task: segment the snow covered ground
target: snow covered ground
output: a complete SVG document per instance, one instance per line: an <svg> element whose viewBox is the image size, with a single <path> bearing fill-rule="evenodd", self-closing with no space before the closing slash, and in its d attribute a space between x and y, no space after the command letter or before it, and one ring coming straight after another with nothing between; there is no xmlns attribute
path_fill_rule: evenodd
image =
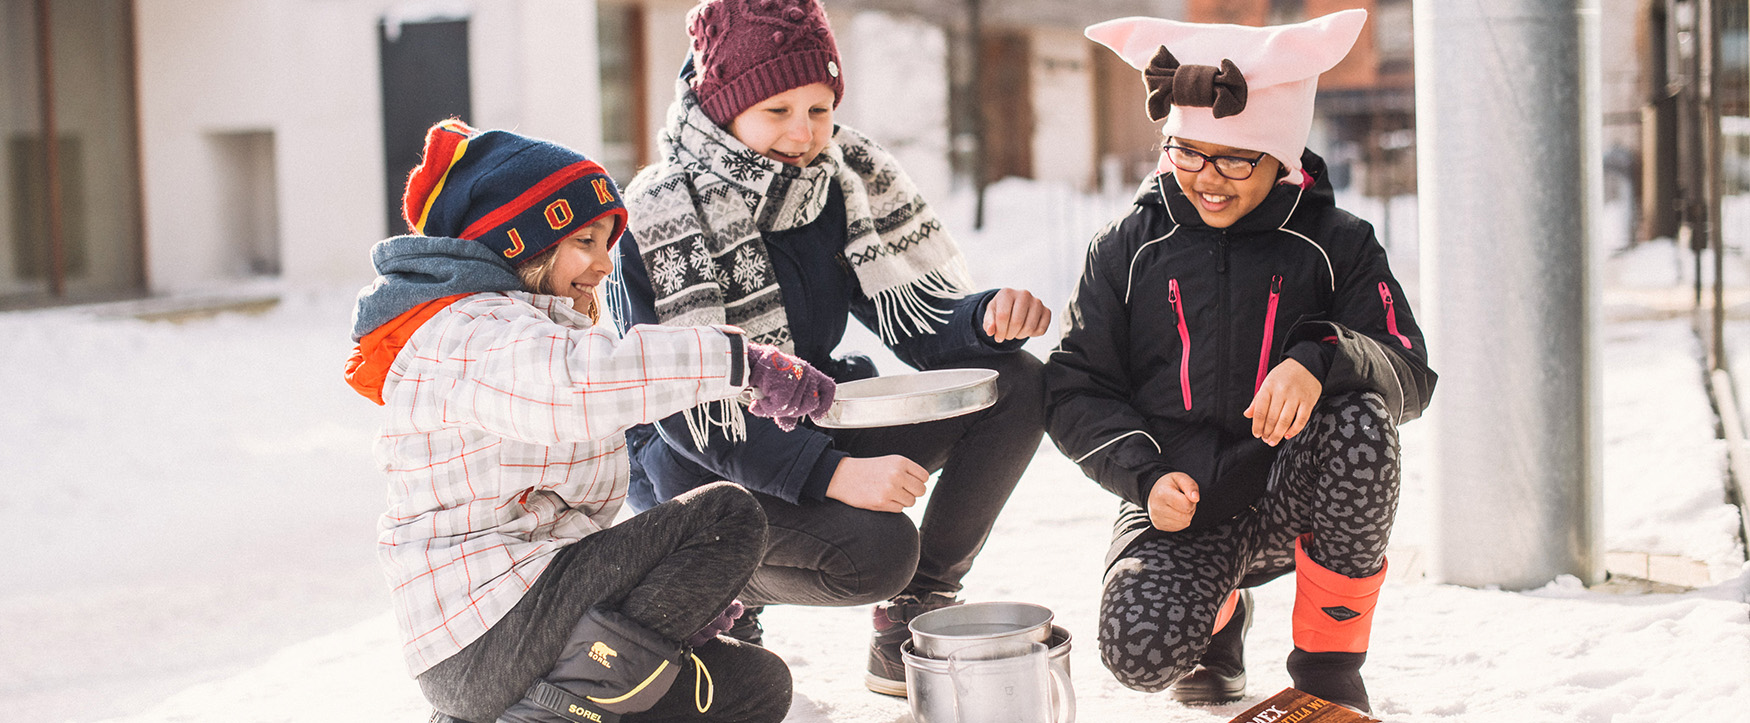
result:
<svg viewBox="0 0 1750 723"><path fill-rule="evenodd" d="M0 525L10 542L0 602L0 722L423 721L428 709L402 667L371 541L384 493L368 452L378 410L340 382L352 289L275 289L282 301L270 311L165 323L126 318L129 306L0 313ZM1366 674L1378 714L1391 721L1664 721L1721 719L1750 708L1750 572L1735 536L1737 510L1723 501L1724 452L1702 384L1700 350L1684 316L1645 310L1647 296L1682 282L1647 270L1682 267L1668 243L1610 260L1616 282L1634 292L1607 297L1604 391L1604 531L1610 551L1682 561L1705 582L1696 590L1648 594L1615 585L1588 590L1569 578L1526 593L1441 585L1426 578L1435 512L1425 471L1428 444L1417 423L1404 429L1407 477L1390 584L1385 588ZM1285 686L1292 584L1284 579L1259 590L1260 615L1248 641L1252 686L1246 702L1193 709L1122 688L1101 667L1092 646L1103 549L1116 502L1048 445L1041 450L967 583L966 598L1027 600L1050 606L1075 637L1073 667L1081 721L1221 722ZM998 184L985 231L957 228L983 284L1029 287L1061 310L1088 234L1123 199L1064 200L1061 191L1031 184ZM905 702L868 693L861 684L868 609L771 608L764 617L769 645L788 659L796 679L795 723L910 723ZM966 218L964 198L944 206L952 221Z"/></svg>

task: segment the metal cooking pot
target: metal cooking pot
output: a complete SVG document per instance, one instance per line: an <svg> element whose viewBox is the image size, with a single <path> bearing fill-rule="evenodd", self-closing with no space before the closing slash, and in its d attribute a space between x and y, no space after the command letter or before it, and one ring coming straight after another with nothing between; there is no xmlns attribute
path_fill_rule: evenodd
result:
<svg viewBox="0 0 1750 723"><path fill-rule="evenodd" d="M918 655L945 661L956 651L974 646L1011 646L1021 653L1029 643L1046 643L1051 633L1053 614L1048 607L1023 602L978 602L942 608L919 615L909 623L912 640Z"/></svg>
<svg viewBox="0 0 1750 723"><path fill-rule="evenodd" d="M894 426L939 420L986 409L997 401L997 371L986 369L943 369L862 379L837 385L833 403L827 411L813 420L819 426L829 428L856 428Z"/></svg>

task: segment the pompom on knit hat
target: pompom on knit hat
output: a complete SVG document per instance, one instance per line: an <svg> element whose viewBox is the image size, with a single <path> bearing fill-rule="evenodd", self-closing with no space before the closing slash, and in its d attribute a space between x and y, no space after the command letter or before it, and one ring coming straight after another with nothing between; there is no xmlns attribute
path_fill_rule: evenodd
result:
<svg viewBox="0 0 1750 723"><path fill-rule="evenodd" d="M1086 27L1085 36L1108 47L1144 75L1151 121L1166 117L1162 135L1266 152L1280 161L1289 173L1283 183L1304 184L1300 161L1310 131L1318 76L1338 64L1349 53L1367 18L1366 10L1348 9L1292 25L1262 27L1192 23L1145 17L1121 18ZM1163 157L1161 169L1172 168Z"/></svg>
<svg viewBox="0 0 1750 723"><path fill-rule="evenodd" d="M513 267L522 265L573 233L605 216L614 220L610 248L627 226L627 214L619 189L601 166L572 150L553 143L499 130L479 131L454 118L438 123L428 130L421 163L409 175L403 200L404 217L413 233L428 236L445 236L480 242L507 260Z"/></svg>
<svg viewBox="0 0 1750 723"><path fill-rule="evenodd" d="M719 125L726 126L746 109L774 95L815 83L824 83L833 90L835 109L844 93L839 52L824 8L815 0L705 0L688 12L688 28L696 73L692 83L704 113Z"/></svg>

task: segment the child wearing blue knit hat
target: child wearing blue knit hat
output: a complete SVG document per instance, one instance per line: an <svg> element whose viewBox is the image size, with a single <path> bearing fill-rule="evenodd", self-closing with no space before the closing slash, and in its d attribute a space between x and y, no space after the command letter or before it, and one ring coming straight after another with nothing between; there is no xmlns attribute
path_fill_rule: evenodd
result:
<svg viewBox="0 0 1750 723"><path fill-rule="evenodd" d="M766 523L760 507L743 488L715 484L615 525L628 485L624 430L698 404L760 391L751 413L786 420L823 412L832 400L832 381L796 357L747 341L735 327L633 327L622 336L601 318L598 290L613 269L611 250L628 223L619 190L600 166L563 146L503 131L479 131L453 119L429 129L422 163L409 176L403 209L413 235L385 239L371 251L378 279L361 292L356 306L348 383L389 412L374 450L388 477L389 508L379 522L378 550L391 590L406 663L442 720L529 723L583 720L780 722L790 703L790 675L783 661L764 649L719 636L741 612L735 599L765 551Z"/></svg>

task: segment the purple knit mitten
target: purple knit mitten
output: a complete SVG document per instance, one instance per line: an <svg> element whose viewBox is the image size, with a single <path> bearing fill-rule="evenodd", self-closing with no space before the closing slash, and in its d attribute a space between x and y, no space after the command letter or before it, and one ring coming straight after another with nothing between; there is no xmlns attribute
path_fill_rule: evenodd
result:
<svg viewBox="0 0 1750 723"><path fill-rule="evenodd" d="M804 416L814 416L825 412L832 403L836 388L832 379L797 357L783 352L770 345L748 344L749 369L748 384L761 394L748 409L755 415L771 418L785 431L792 431Z"/></svg>
<svg viewBox="0 0 1750 723"><path fill-rule="evenodd" d="M725 610L686 640L684 645L688 648L698 648L713 639L718 635L729 631L734 623L745 612L745 607L741 601L733 600Z"/></svg>

